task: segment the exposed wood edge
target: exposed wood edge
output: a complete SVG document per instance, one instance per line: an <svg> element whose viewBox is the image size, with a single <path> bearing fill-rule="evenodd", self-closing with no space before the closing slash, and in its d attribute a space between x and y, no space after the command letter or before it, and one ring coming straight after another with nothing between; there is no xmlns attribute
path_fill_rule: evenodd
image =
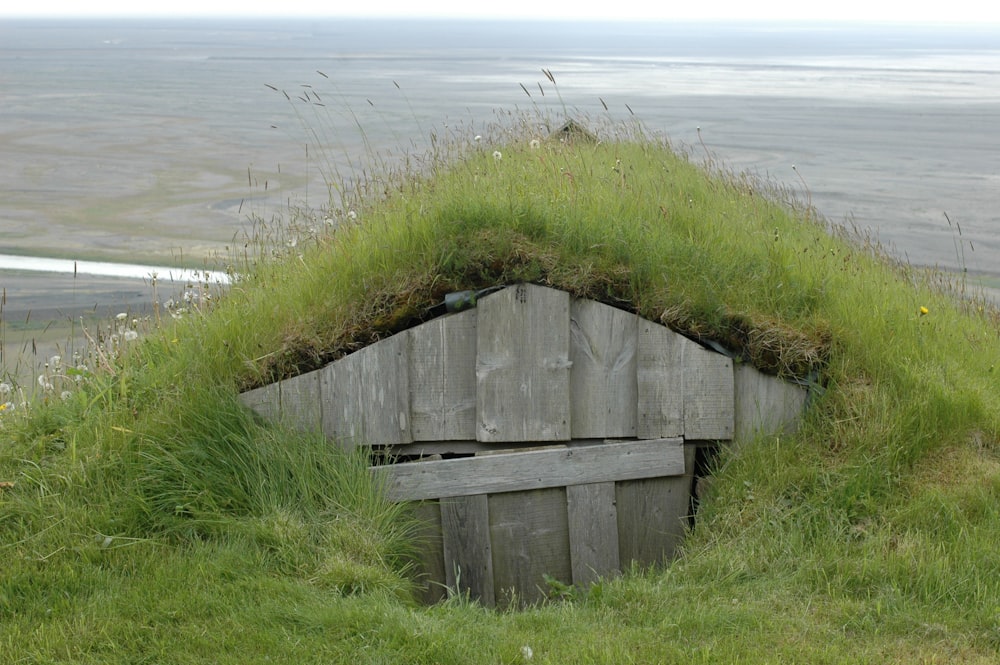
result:
<svg viewBox="0 0 1000 665"><path fill-rule="evenodd" d="M496 442L490 443L471 440L421 441L411 443L380 446L371 446L377 451L385 455L390 459L394 457L414 457L449 454L468 455L476 455L517 452L522 452L541 447L572 447L598 445L609 443L621 443L634 442L635 438L611 438L577 439L560 442Z"/></svg>
<svg viewBox="0 0 1000 665"><path fill-rule="evenodd" d="M395 501L404 501L527 490L601 482L678 475L685 474L683 438L667 438L608 443L436 461L424 461L370 468L376 480L383 483L389 498Z"/></svg>

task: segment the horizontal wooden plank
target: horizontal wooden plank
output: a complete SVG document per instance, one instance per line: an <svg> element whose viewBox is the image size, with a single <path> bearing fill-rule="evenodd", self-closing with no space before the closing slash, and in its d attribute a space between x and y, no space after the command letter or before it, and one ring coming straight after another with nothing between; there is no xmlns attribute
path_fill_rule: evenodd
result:
<svg viewBox="0 0 1000 665"><path fill-rule="evenodd" d="M685 472L683 438L667 438L619 442L435 461L428 461L373 467L372 471L384 485L390 499L400 501L526 490L608 481L679 475Z"/></svg>

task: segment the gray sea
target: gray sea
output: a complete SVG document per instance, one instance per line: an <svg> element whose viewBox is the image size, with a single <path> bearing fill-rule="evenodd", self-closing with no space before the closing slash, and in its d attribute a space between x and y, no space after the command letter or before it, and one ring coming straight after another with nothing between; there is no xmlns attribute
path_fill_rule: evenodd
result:
<svg viewBox="0 0 1000 665"><path fill-rule="evenodd" d="M364 167L366 157L391 150L396 159L424 151L431 137L478 134L517 109L603 121L640 121L650 133L664 133L679 148L788 185L832 221L870 230L898 256L914 264L968 271L1000 286L1000 27L680 23L510 22L366 20L0 20L0 255L18 255L18 264L0 258L3 316L65 316L98 305L134 307L148 299L147 266L223 266L254 232L251 215L266 219L292 206L321 206L330 200L323 179ZM28 271L23 257L129 264L130 277L57 274L39 263Z"/></svg>

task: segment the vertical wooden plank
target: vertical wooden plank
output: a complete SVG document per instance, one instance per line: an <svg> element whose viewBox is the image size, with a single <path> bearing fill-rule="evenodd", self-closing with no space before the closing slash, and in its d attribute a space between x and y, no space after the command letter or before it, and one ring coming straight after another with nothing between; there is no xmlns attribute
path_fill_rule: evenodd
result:
<svg viewBox="0 0 1000 665"><path fill-rule="evenodd" d="M687 528L693 484L692 472L695 452L695 446L684 446L686 472L684 476L665 477L617 482L615 487L618 522L619 557L623 567L634 561L642 565L657 565L671 559Z"/></svg>
<svg viewBox="0 0 1000 665"><path fill-rule="evenodd" d="M476 333L477 311L469 310L464 312L437 318L410 330L409 369L411 408L411 428L414 441L474 440L476 436Z"/></svg>
<svg viewBox="0 0 1000 665"><path fill-rule="evenodd" d="M348 451L363 442L364 436L361 405L359 397L361 389L361 354L363 350L342 358L320 370L320 387L322 403L322 431L325 436L336 441Z"/></svg>
<svg viewBox="0 0 1000 665"><path fill-rule="evenodd" d="M440 504L445 572L448 588L469 596L487 607L494 607L496 600L494 589L494 573L491 546L488 499L486 494L472 496L441 499Z"/></svg>
<svg viewBox="0 0 1000 665"><path fill-rule="evenodd" d="M242 403L266 420L273 422L279 420L281 411L280 402L280 388L278 383L273 383L240 394L239 398Z"/></svg>
<svg viewBox="0 0 1000 665"><path fill-rule="evenodd" d="M689 341L661 325L641 319L638 324L637 363L637 437L645 439L684 436L684 353Z"/></svg>
<svg viewBox="0 0 1000 665"><path fill-rule="evenodd" d="M751 366L744 364L737 364L734 368L735 390L735 417L734 440L746 440L760 434L771 435L792 433L796 430L804 412L808 392L804 387L784 381L776 377L763 374Z"/></svg>
<svg viewBox="0 0 1000 665"><path fill-rule="evenodd" d="M399 334L380 341L359 352L362 359L360 383L360 410L362 414L363 433L366 443L382 445L412 443L410 428L410 413L408 367L408 335Z"/></svg>
<svg viewBox="0 0 1000 665"><path fill-rule="evenodd" d="M692 343L684 354L685 375L684 382L684 437L690 440L732 440L734 429L734 392L733 361L728 357Z"/></svg>
<svg viewBox="0 0 1000 665"><path fill-rule="evenodd" d="M489 496L490 536L493 549L494 580L498 605L503 606L531 604L545 598L549 590L544 575L549 575L562 583L570 584L572 580L569 552L569 539L565 488L556 488L496 494Z"/></svg>
<svg viewBox="0 0 1000 665"><path fill-rule="evenodd" d="M573 438L631 437L636 436L637 402L636 353L638 316L591 300L573 299L570 309L570 360L571 428Z"/></svg>
<svg viewBox="0 0 1000 665"><path fill-rule="evenodd" d="M438 500L414 502L412 506L418 527L413 539L416 549L415 572L419 586L418 591L419 600L425 604L433 604L443 600L447 597L446 581L447 577L444 558L441 511Z"/></svg>
<svg viewBox="0 0 1000 665"><path fill-rule="evenodd" d="M319 371L320 392L322 400L322 431L328 437L335 439L348 449L358 445L379 445L411 443L409 420L409 389L406 335L395 335L338 360Z"/></svg>
<svg viewBox="0 0 1000 665"><path fill-rule="evenodd" d="M477 439L481 441L556 441L570 439L569 374L569 297L567 293L531 284L518 284L483 298L478 302L477 347Z"/></svg>
<svg viewBox="0 0 1000 665"><path fill-rule="evenodd" d="M617 513L614 481L566 487L569 538L572 580L575 585L586 586L603 577L608 577L620 571Z"/></svg>
<svg viewBox="0 0 1000 665"><path fill-rule="evenodd" d="M320 432L322 425L322 416L319 371L314 371L284 380L279 384L281 393L281 420L295 429L306 432Z"/></svg>

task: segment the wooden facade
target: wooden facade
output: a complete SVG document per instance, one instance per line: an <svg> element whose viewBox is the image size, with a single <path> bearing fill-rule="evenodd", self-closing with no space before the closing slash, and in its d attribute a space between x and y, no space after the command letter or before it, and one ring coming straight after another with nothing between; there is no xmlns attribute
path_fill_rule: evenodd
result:
<svg viewBox="0 0 1000 665"><path fill-rule="evenodd" d="M369 445L392 459L418 460L371 468L393 500L412 502L424 523L422 568L427 580L425 599L431 602L457 590L489 606L532 603L547 594L547 579L580 586L613 574L634 561L646 566L669 559L684 532L691 509L695 447L706 442L725 442L794 427L805 404L805 389L765 375L629 312L538 285L518 284L481 298L476 308L443 316L381 341L311 373L244 393L243 401L261 415L302 430L319 431L346 448Z"/></svg>

